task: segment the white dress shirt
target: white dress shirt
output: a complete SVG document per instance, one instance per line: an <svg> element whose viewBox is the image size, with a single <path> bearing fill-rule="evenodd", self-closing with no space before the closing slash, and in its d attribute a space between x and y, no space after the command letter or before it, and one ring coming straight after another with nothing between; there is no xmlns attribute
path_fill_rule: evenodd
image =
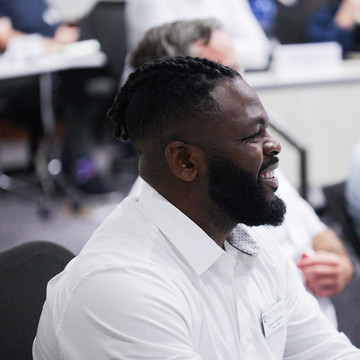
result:
<svg viewBox="0 0 360 360"><path fill-rule="evenodd" d="M259 235L256 229L245 229L239 225L233 232L232 244L225 242L225 252L198 226L146 183L139 194L128 197L114 210L97 230L78 256L70 262L64 271L49 282L47 296L33 348L34 359L80 359L195 360L265 360L280 359L305 360L360 359L360 351L351 345L345 336L334 329L320 312L316 301L301 285L294 265L271 240Z"/></svg>
<svg viewBox="0 0 360 360"><path fill-rule="evenodd" d="M270 43L257 20L253 14L247 0L140 0L132 0L127 2L125 10L125 16L128 48L131 52L139 41L144 36L145 32L151 28L162 24L179 20L202 19L212 17L217 18L223 25L224 29L232 39L242 67L246 69L263 69L268 65L270 52Z"/></svg>
<svg viewBox="0 0 360 360"><path fill-rule="evenodd" d="M264 227L275 237L277 241L289 256L292 259L297 263L301 258L302 254L312 255L314 253L313 246L313 238L319 234L326 230L327 226L321 221L312 207L299 194L294 186L290 183L281 170L277 169L276 175L279 181L279 187L277 191L278 196L285 201L287 208L285 219L282 225L278 227Z"/></svg>
<svg viewBox="0 0 360 360"><path fill-rule="evenodd" d="M311 255L314 254L313 245L313 238L326 230L326 226L319 218L312 207L300 196L295 187L291 184L280 170L277 170L277 176L279 180L279 188L276 194L285 201L287 208L285 219L282 225L278 227L274 227L264 226L259 228L271 235L278 243L286 254L297 264L303 254ZM337 329L337 319L335 309L330 299L326 297L317 297L321 310ZM301 279L305 282L302 272L298 270Z"/></svg>

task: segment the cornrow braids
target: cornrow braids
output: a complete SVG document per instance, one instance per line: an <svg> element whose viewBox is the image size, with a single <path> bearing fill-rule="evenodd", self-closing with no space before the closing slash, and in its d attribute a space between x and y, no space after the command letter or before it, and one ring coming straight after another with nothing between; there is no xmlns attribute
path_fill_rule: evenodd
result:
<svg viewBox="0 0 360 360"><path fill-rule="evenodd" d="M206 59L179 56L172 58L168 58L144 65L133 72L115 97L112 107L108 111L107 116L112 121L115 139L125 141L130 138L135 148L139 140L143 140L155 136L161 136L166 127L185 127L184 120L193 120L202 116L206 113L218 110L218 105L210 93L218 82L227 79L234 79L240 76L236 71L230 68Z"/></svg>

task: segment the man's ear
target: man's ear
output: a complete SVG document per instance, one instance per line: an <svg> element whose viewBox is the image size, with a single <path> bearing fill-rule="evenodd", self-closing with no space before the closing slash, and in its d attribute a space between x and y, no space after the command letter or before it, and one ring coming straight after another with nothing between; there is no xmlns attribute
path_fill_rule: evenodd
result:
<svg viewBox="0 0 360 360"><path fill-rule="evenodd" d="M185 181L193 181L196 177L198 173L198 149L191 145L187 144L182 141L173 141L166 146L165 152L165 156L169 167L175 176Z"/></svg>

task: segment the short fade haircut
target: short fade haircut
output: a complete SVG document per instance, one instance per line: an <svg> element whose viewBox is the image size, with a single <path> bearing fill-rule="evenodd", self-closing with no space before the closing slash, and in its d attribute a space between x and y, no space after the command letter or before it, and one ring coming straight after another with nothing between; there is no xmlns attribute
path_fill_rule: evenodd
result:
<svg viewBox="0 0 360 360"><path fill-rule="evenodd" d="M201 40L205 46L209 43L213 31L222 28L221 24L217 19L211 18L206 19L192 20L183 20L164 24L160 26L149 29L133 51L130 57L129 63L134 68L139 67L156 59L162 59L166 57L181 56L197 56L193 49L194 42Z"/></svg>
<svg viewBox="0 0 360 360"><path fill-rule="evenodd" d="M219 111L219 106L211 93L214 88L222 81L241 78L240 74L233 69L207 59L180 56L172 58L168 58L144 65L133 72L118 93L111 108L107 113L114 126L114 135L117 139L125 141L130 138L135 149L140 153L139 143L151 138L161 140L165 130L178 131L190 131L190 127L194 122L201 121Z"/></svg>

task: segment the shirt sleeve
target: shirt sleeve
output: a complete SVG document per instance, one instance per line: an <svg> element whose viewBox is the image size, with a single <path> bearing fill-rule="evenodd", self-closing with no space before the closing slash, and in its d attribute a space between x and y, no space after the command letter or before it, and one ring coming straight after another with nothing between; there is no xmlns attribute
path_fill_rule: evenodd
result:
<svg viewBox="0 0 360 360"><path fill-rule="evenodd" d="M296 212L294 212L297 216L297 221L300 222L308 236L309 237L311 246L312 246L312 241L314 237L325 231L327 227L320 219L311 205L305 200L296 192L293 196L290 201L292 202L289 206L296 207ZM295 221L295 216L292 221L288 226L294 225ZM294 188L293 191L297 191ZM284 199L287 200L287 198Z"/></svg>
<svg viewBox="0 0 360 360"><path fill-rule="evenodd" d="M326 229L326 225L322 222L310 204L302 198L294 186L289 181L279 169L278 176L280 184L279 190L279 194L287 204L287 212L284 224L284 226L293 227L300 223L303 230L308 236L312 244L312 239Z"/></svg>
<svg viewBox="0 0 360 360"><path fill-rule="evenodd" d="M0 5L0 16L6 16L10 18L14 29L26 33L38 33L44 36L53 37L57 28L60 24L60 19L56 11L52 9L43 1L29 1L23 0L21 1L5 1L3 5ZM55 11L56 17L54 14Z"/></svg>
<svg viewBox="0 0 360 360"><path fill-rule="evenodd" d="M254 15L248 2L244 0L236 0L229 8L229 22L232 23L232 30L229 34L232 38L235 48L240 60L241 65L247 70L252 70L265 69L269 64L271 48L270 43L265 33Z"/></svg>
<svg viewBox="0 0 360 360"><path fill-rule="evenodd" d="M355 32L353 29L347 30L340 27L335 23L334 18L336 12L339 6L328 5L330 4L324 4L316 11L310 19L307 26L306 33L309 41L314 42L323 42L334 41L339 43L342 47L344 53L351 51L355 45L356 40L355 36Z"/></svg>
<svg viewBox="0 0 360 360"><path fill-rule="evenodd" d="M277 176L279 180L278 196L285 201L287 208L285 219L282 225L278 227L266 227L266 229L281 246L285 252L293 261L297 262L300 260L302 253L312 253L313 245L313 238L324 231L326 230L326 226L319 218L310 204L305 201L299 194L296 189L279 169L277 172Z"/></svg>
<svg viewBox="0 0 360 360"><path fill-rule="evenodd" d="M9 2L11 5L11 0L2 0L4 1L0 1L0 17L8 17L10 16L9 7Z"/></svg>
<svg viewBox="0 0 360 360"><path fill-rule="evenodd" d="M59 353L63 354L63 359L133 359L142 360L157 359L200 360L201 358L193 349L191 328L192 314L191 306L186 299L186 294L181 291L181 286L175 286L168 276L147 266L129 265L125 267L114 266L100 271L90 276L79 285L69 303L68 308L58 332Z"/></svg>
<svg viewBox="0 0 360 360"><path fill-rule="evenodd" d="M137 44L148 30L155 26L161 25L166 22L176 21L176 15L169 4L171 1L168 2L163 0L132 0L131 2L127 2L125 6L125 19L127 34L128 51L132 51Z"/></svg>

